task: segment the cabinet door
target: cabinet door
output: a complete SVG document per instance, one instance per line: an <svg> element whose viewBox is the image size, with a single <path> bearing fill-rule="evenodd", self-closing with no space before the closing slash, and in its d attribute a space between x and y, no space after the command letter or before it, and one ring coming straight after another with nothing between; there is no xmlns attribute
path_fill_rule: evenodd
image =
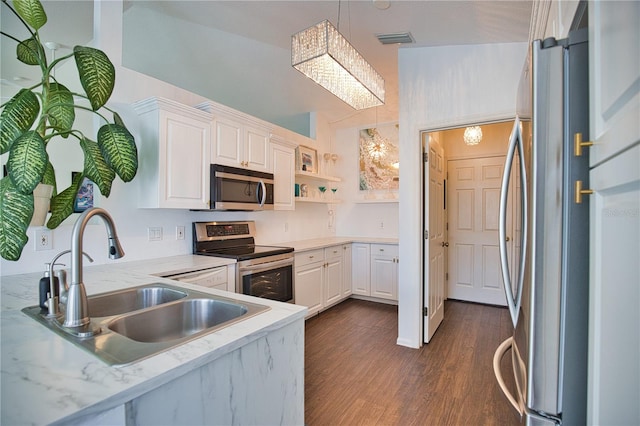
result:
<svg viewBox="0 0 640 426"><path fill-rule="evenodd" d="M232 120L222 117L216 117L214 125L215 129L215 133L213 145L211 162L215 164L222 164L236 167L240 166L243 159L243 137L241 124Z"/></svg>
<svg viewBox="0 0 640 426"><path fill-rule="evenodd" d="M589 12L590 112L590 138L596 144L590 150L590 163L592 167L611 157L638 142L640 135L640 83L640 50L637 45L640 38L640 2L635 1L625 2L596 2L588 2Z"/></svg>
<svg viewBox="0 0 640 426"><path fill-rule="evenodd" d="M370 295L370 244L356 243L352 245L352 294L368 296Z"/></svg>
<svg viewBox="0 0 640 426"><path fill-rule="evenodd" d="M272 169L274 176L274 210L294 210L295 206L294 201L294 169L295 153L294 149L283 145L271 143L271 159Z"/></svg>
<svg viewBox="0 0 640 426"><path fill-rule="evenodd" d="M317 262L315 263L295 268L295 290L294 299L296 304L308 307L309 311L307 316L317 313L322 307L323 300L322 289L322 285L324 277L324 262Z"/></svg>
<svg viewBox="0 0 640 426"><path fill-rule="evenodd" d="M161 111L160 119L159 144L160 142L158 171L159 207L204 209L208 208L209 192L209 176L210 138L211 129L209 123L171 112Z"/></svg>
<svg viewBox="0 0 640 426"><path fill-rule="evenodd" d="M371 296L393 300L397 300L397 246L371 245Z"/></svg>
<svg viewBox="0 0 640 426"><path fill-rule="evenodd" d="M343 271L342 258L343 255L341 246L334 246L325 249L325 269L325 307L329 306L341 300L342 292Z"/></svg>
<svg viewBox="0 0 640 426"><path fill-rule="evenodd" d="M343 247L343 282L342 297L347 298L352 292L352 244L344 244Z"/></svg>
<svg viewBox="0 0 640 426"><path fill-rule="evenodd" d="M244 137L244 166L253 170L268 172L269 170L269 133L270 132L250 127L246 127Z"/></svg>

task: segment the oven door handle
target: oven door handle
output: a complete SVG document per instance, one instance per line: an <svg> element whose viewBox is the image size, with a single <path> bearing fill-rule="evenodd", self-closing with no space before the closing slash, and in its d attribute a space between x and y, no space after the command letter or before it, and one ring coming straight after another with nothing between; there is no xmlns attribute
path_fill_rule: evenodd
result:
<svg viewBox="0 0 640 426"><path fill-rule="evenodd" d="M252 273L258 273L275 269L285 266L293 266L293 257L289 258L271 262L260 263L256 264L242 265L242 262L238 263L238 273L242 276L244 272L249 271Z"/></svg>

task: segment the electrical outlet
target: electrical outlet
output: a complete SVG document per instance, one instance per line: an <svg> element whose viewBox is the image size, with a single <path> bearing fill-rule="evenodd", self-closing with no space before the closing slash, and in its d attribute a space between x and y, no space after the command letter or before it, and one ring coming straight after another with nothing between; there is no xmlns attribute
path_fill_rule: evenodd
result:
<svg viewBox="0 0 640 426"><path fill-rule="evenodd" d="M162 236L162 227L149 227L147 228L148 232L148 241L160 241L163 239Z"/></svg>
<svg viewBox="0 0 640 426"><path fill-rule="evenodd" d="M380 228L383 229L384 227L384 223L382 220L380 223Z"/></svg>
<svg viewBox="0 0 640 426"><path fill-rule="evenodd" d="M176 240L184 240L185 238L185 227L183 226L176 226Z"/></svg>
<svg viewBox="0 0 640 426"><path fill-rule="evenodd" d="M288 232L289 228L289 226L288 222L285 222L284 225L284 232Z"/></svg>
<svg viewBox="0 0 640 426"><path fill-rule="evenodd" d="M35 230L35 251L41 251L50 250L53 248L52 239L52 234L51 230L45 227L40 227Z"/></svg>

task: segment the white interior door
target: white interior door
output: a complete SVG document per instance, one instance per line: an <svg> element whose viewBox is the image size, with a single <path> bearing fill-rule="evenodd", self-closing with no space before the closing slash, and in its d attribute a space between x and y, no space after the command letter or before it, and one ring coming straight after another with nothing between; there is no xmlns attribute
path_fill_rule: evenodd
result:
<svg viewBox="0 0 640 426"><path fill-rule="evenodd" d="M448 161L448 191L449 228L448 232L449 250L449 263L448 298L497 305L506 305L500 266L500 257L498 243L498 233L500 189L505 156L458 160ZM511 214L507 221L507 229L511 229ZM513 234L508 239L513 242ZM513 211L509 206L508 211Z"/></svg>
<svg viewBox="0 0 640 426"><path fill-rule="evenodd" d="M425 278L424 304L426 311L424 318L424 340L427 344L444 318L445 280L445 222L446 218L444 200L444 184L445 170L444 151L438 139L432 136L428 136L428 159L424 164L424 200L429 200L424 207L426 230L429 234L425 239L424 250Z"/></svg>

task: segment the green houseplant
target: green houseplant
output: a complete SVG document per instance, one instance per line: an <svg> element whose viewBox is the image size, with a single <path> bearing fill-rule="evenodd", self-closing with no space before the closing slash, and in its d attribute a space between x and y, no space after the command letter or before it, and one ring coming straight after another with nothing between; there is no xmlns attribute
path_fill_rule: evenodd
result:
<svg viewBox="0 0 640 426"><path fill-rule="evenodd" d="M16 52L17 60L28 66L39 67L42 79L32 87L20 89L14 97L0 106L0 155L8 153L7 175L0 180L0 255L7 260L18 260L28 239L26 232L34 212L34 190L40 183L54 185L50 206L51 215L46 226L54 229L73 212L74 200L84 178L88 178L98 186L102 195L108 197L116 174L126 183L135 177L138 165L137 150L134 139L117 113L105 106L112 93L115 83L115 68L104 52L91 47L75 46L72 54L58 58L49 63L38 31L47 23L47 17L40 0L13 0L11 6L6 0L2 0L3 6L7 8L23 23L29 34L28 38L22 40L0 31L2 35L17 42ZM47 153L47 144L65 139L77 139L84 155L84 170L76 175L68 188L57 192L54 168ZM63 61L72 57L75 61L81 85L85 93L74 93L56 79L52 70ZM99 128L95 142L74 127L76 110L87 110L99 116L106 123ZM112 123L101 114L102 109L114 114Z"/></svg>

